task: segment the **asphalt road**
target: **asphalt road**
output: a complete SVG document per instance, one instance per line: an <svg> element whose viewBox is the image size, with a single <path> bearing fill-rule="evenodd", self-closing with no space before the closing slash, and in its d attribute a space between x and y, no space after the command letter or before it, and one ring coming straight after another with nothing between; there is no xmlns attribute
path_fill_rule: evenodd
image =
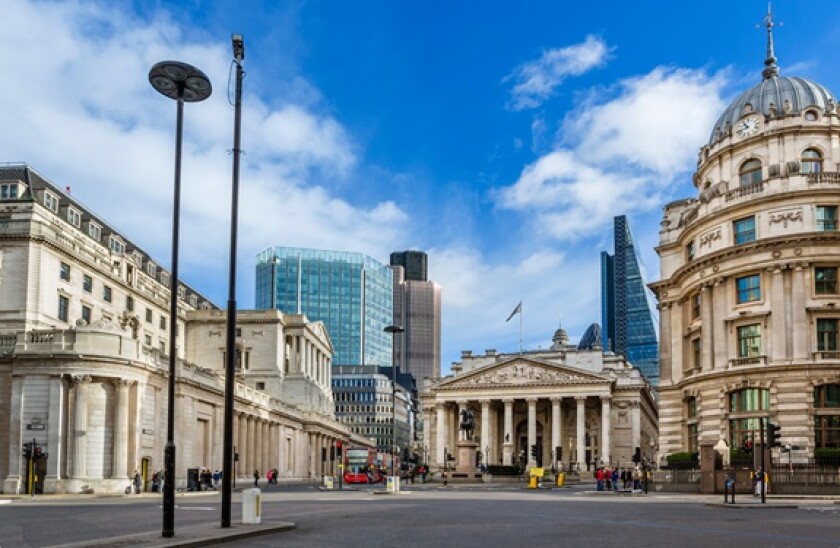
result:
<svg viewBox="0 0 840 548"><path fill-rule="evenodd" d="M840 547L840 505L824 502L800 502L799 509L763 508L736 509L706 506L707 497L659 494L642 497L584 494L580 490L526 491L517 486L491 488L479 487L471 488L407 487L413 492L397 495L377 495L367 490L324 493L310 486L283 486L263 493L263 521L279 520L296 522L296 530L232 543L227 546L355 547L394 546L439 546L478 547L513 546L521 548L548 546L626 547L630 546L699 547ZM161 521L160 499L142 496L86 500L71 499L20 501L0 505L0 548L44 546L159 530ZM176 538L179 525L207 523L209 528L219 525L219 494L179 497L176 515ZM234 522L238 524L240 507L236 496L233 514Z"/></svg>

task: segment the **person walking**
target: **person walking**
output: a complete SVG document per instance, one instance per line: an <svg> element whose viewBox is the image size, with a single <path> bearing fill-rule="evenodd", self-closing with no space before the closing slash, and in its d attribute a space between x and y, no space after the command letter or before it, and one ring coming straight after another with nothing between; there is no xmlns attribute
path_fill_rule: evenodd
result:
<svg viewBox="0 0 840 548"><path fill-rule="evenodd" d="M135 494L139 494L141 491L142 481L142 477L136 468L133 475L133 480L134 490Z"/></svg>
<svg viewBox="0 0 840 548"><path fill-rule="evenodd" d="M254 486L257 487L259 486L260 473L259 472L257 469L255 469L253 474L254 482Z"/></svg>

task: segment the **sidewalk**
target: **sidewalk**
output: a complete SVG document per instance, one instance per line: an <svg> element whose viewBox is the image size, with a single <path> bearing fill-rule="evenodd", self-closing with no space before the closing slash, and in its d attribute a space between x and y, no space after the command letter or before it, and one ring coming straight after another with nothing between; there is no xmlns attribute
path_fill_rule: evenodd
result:
<svg viewBox="0 0 840 548"><path fill-rule="evenodd" d="M68 544L52 545L52 548L103 548L123 545L143 547L193 547L214 545L252 537L287 531L294 529L296 524L289 522L268 522L258 525L239 525L229 528L213 527L203 524L181 527L177 529L175 538L163 538L160 532L138 534L91 540Z"/></svg>

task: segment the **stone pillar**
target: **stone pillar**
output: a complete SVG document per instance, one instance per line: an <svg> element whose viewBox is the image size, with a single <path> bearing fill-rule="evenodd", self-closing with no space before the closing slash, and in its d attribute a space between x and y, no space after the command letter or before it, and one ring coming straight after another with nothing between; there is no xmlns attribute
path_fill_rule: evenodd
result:
<svg viewBox="0 0 840 548"><path fill-rule="evenodd" d="M772 268L770 292L769 299L772 312L770 318L771 329L772 335L768 338L772 343L772 348L767 350L768 362L785 360L788 354L785 315L785 294L784 287L783 272L779 266ZM804 303L800 302L794 308L803 304Z"/></svg>
<svg viewBox="0 0 840 548"><path fill-rule="evenodd" d="M552 411L551 452L555 452L557 447L562 444L562 428L561 430L562 421L561 410L562 398L556 397L551 399ZM558 454L553 454L552 466L559 460Z"/></svg>
<svg viewBox="0 0 840 548"><path fill-rule="evenodd" d="M659 305L660 321L660 385L664 384L668 385L673 381L672 372L672 365L671 318L671 303L662 303Z"/></svg>
<svg viewBox="0 0 840 548"><path fill-rule="evenodd" d="M256 467L256 453L255 449L256 443L255 437L256 417L248 417L247 422L246 444L244 448L246 456L246 471L248 475L252 475Z"/></svg>
<svg viewBox="0 0 840 548"><path fill-rule="evenodd" d="M73 477L77 479L82 479L87 477L87 426L88 414L87 407L88 403L87 398L88 387L91 381L91 376L73 376L75 397L74 406L74 436L73 453L74 457L73 461L74 467Z"/></svg>
<svg viewBox="0 0 840 548"><path fill-rule="evenodd" d="M490 416L490 400L480 400L481 408L481 445L478 449L482 452L482 456L489 461L489 450L484 450L491 447ZM485 462L486 466L490 464L489 462Z"/></svg>
<svg viewBox="0 0 840 548"><path fill-rule="evenodd" d="M701 322L702 326L701 335L701 370L704 372L712 369L713 347L713 336L712 293L710 286L705 283L701 289Z"/></svg>
<svg viewBox="0 0 840 548"><path fill-rule="evenodd" d="M439 401L436 405L436 424L437 428L436 433L436 461L438 465L442 467L445 461L445 456L444 452L447 442L447 429L446 404Z"/></svg>
<svg viewBox="0 0 840 548"><path fill-rule="evenodd" d="M800 360L808 358L808 339L809 333L806 309L804 305L806 292L803 268L803 264L797 264L794 269L792 276L792 285L791 289L792 297L790 302L799 304L792 307L792 326L797 326L792 331L793 353L793 360Z"/></svg>
<svg viewBox="0 0 840 548"><path fill-rule="evenodd" d="M601 458L604 463L608 465L610 464L610 443L611 423L610 419L611 411L611 396L601 396Z"/></svg>
<svg viewBox="0 0 840 548"><path fill-rule="evenodd" d="M47 433L47 442L48 452L55 456L47 461L47 472L45 480L45 492L56 492L55 481L66 475L66 465L67 421L66 417L67 405L67 389L66 384L62 376L54 376L49 379L49 399ZM14 475L14 469L9 467L9 475ZM9 446L14 448L21 447L17 444Z"/></svg>
<svg viewBox="0 0 840 548"><path fill-rule="evenodd" d="M635 454L635 448L640 447L641 441L641 413L640 409L641 405L641 401L635 401L631 403L631 451Z"/></svg>
<svg viewBox="0 0 840 548"><path fill-rule="evenodd" d="M586 396L575 396L576 404L576 460L579 468L584 469L586 465L585 460L585 406Z"/></svg>
<svg viewBox="0 0 840 548"><path fill-rule="evenodd" d="M240 459L236 464L236 473L241 476L249 474L245 460L245 456L247 452L247 417L245 413L240 413L238 417L238 438L236 450L239 455Z"/></svg>
<svg viewBox="0 0 840 548"><path fill-rule="evenodd" d="M112 444L113 448L112 479L124 480L129 477L128 462L127 456L129 440L128 434L129 426L129 390L132 382L122 379L115 379L113 384L115 389L116 397L115 414L113 436Z"/></svg>
<svg viewBox="0 0 840 548"><path fill-rule="evenodd" d="M513 464L513 435L512 431L513 427L513 399L503 399L504 409L504 432L503 455L503 464L509 466Z"/></svg>
<svg viewBox="0 0 840 548"><path fill-rule="evenodd" d="M726 277L721 277L715 281L713 292L713 321L712 330L714 352L713 355L713 369L725 369L728 367L729 355L729 343L727 335L727 327L724 320L728 306ZM704 323L703 330L708 329Z"/></svg>
<svg viewBox="0 0 840 548"><path fill-rule="evenodd" d="M537 398L526 398L528 413L528 446L526 449L526 456L528 464L527 467L530 468L535 466L538 464L532 455L531 457L530 450L537 442L536 437L537 429L536 410Z"/></svg>
<svg viewBox="0 0 840 548"><path fill-rule="evenodd" d="M271 423L270 428L269 442L270 446L269 458L270 462L269 466L272 468L277 468L279 473L280 466L279 465L279 425Z"/></svg>

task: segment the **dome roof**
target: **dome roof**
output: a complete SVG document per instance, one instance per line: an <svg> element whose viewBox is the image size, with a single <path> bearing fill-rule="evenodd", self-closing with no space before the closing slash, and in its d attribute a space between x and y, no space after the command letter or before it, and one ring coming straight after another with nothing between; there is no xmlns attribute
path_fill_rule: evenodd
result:
<svg viewBox="0 0 840 548"><path fill-rule="evenodd" d="M800 115L807 107L815 107L823 111L833 110L836 101L831 92L823 86L810 80L798 77L782 77L772 74L764 77L763 81L747 90L731 103L714 125L710 138L710 144L727 135L729 131L741 117L751 111L760 113L768 117L775 117L779 115Z"/></svg>
<svg viewBox="0 0 840 548"><path fill-rule="evenodd" d="M835 107L835 100L830 91L818 83L799 77L780 77L774 49L772 29L774 25L772 12L768 11L764 21L767 31L767 47L762 82L750 88L733 101L723 113L713 127L708 144L714 143L727 135L741 117L750 112L760 113L767 117L774 118L778 116L800 115L809 107L814 107L824 111L832 111Z"/></svg>

